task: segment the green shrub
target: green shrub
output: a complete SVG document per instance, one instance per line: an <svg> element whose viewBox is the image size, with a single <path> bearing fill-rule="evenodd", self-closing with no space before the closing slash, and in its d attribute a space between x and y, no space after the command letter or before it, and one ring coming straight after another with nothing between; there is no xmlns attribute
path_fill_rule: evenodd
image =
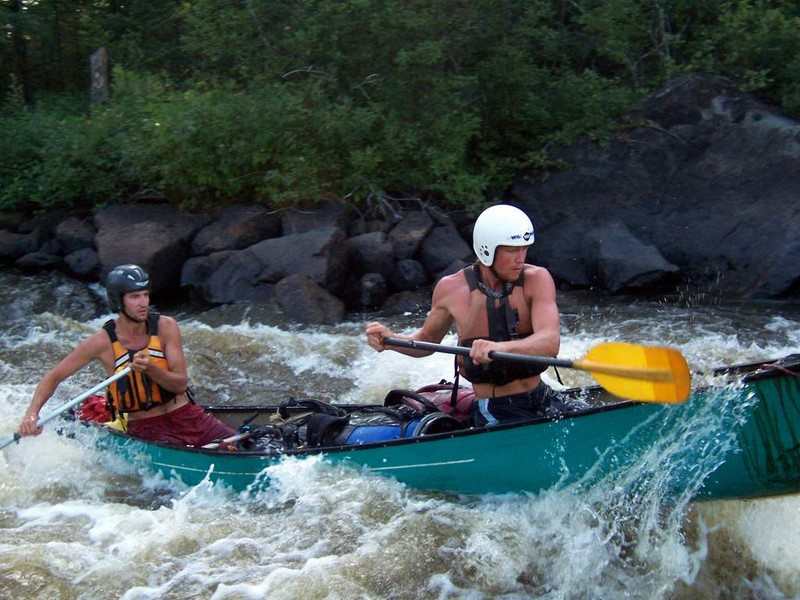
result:
<svg viewBox="0 0 800 600"><path fill-rule="evenodd" d="M794 115L800 111L800 7L780 0L674 0L644 3L637 0L554 2L547 0L351 0L336 2L325 0L223 2L206 0L174 4L132 0L125 3L89 3L62 19L66 4L30 3L7 20L8 43L0 46L0 65L11 71L17 63L13 44L24 41L29 52L58 58L24 81L35 87L36 106L25 106L21 86L11 78L0 116L0 206L48 209L60 206L86 209L155 193L188 209L207 209L233 202L257 202L276 207L344 198L357 202L384 196L418 194L477 209L492 190L503 190L520 169L552 169L546 149L586 136L603 142L615 120L637 100L673 76L698 70L728 76ZM85 72L86 52L100 44L107 46L114 67L111 100L90 110L84 97L73 94L83 81L64 82L58 64L70 63L64 73ZM81 50L77 58L58 53L53 31Z"/></svg>

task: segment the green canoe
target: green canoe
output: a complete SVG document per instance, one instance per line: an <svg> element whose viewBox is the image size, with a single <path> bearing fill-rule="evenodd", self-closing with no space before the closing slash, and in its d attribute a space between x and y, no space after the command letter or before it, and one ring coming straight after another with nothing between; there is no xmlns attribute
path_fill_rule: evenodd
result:
<svg viewBox="0 0 800 600"><path fill-rule="evenodd" d="M396 479L414 488L471 494L522 492L534 493L555 487L596 485L602 481L619 481L622 487L642 485L657 486L659 493L686 496L697 499L750 498L800 492L800 355L792 355L781 360L726 368L716 371L710 385L694 390L686 403L669 405L618 401L598 387L568 391L584 398L590 408L558 420L541 419L484 429L446 428L397 439L367 440L357 444L310 448L298 447L276 453L273 448L224 450L172 446L145 442L96 424L100 443L124 454L131 461L193 486L207 477L238 490L269 485L269 472L264 470L289 456L300 458L321 455L331 463L345 463ZM211 408L207 409L237 428L250 418L249 432L261 431L278 406ZM300 404L291 409L301 427L309 405Z"/></svg>

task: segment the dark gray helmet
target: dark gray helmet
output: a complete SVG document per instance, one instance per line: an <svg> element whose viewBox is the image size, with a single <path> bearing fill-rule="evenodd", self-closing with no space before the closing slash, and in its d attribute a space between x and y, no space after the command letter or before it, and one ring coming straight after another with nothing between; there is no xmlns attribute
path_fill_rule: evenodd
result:
<svg viewBox="0 0 800 600"><path fill-rule="evenodd" d="M123 303L122 299L125 293L148 289L150 285L148 274L142 268L137 265L131 264L117 266L108 275L106 281L106 288L109 307L112 312L121 312L123 309Z"/></svg>

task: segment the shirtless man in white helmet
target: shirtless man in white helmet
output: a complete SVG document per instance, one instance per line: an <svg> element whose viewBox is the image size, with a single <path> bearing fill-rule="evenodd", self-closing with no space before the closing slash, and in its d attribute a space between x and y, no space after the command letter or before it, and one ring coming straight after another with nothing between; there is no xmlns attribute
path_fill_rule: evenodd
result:
<svg viewBox="0 0 800 600"><path fill-rule="evenodd" d="M534 230L530 219L524 212L510 205L495 205L483 211L476 221L473 233L473 247L478 260L472 265L439 281L433 292L431 310L422 327L412 335L398 335L380 322L370 322L366 328L368 345L380 352L387 348L383 340L388 337L438 344L455 324L460 346L470 346L470 357L459 359L459 372L472 383L476 400L473 410L474 425L479 426L560 414L580 407L548 387L539 376L545 367L531 364L491 360L488 355L493 351L553 357L558 354L560 345L560 328L555 286L548 269L525 263L528 248L534 241ZM429 355L430 351L409 348L391 347L395 351L414 357Z"/></svg>

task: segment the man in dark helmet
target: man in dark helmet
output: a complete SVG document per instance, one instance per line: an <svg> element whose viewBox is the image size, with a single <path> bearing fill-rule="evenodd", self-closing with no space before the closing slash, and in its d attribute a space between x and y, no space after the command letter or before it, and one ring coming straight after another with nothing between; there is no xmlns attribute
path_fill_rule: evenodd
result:
<svg viewBox="0 0 800 600"><path fill-rule="evenodd" d="M43 377L38 385L19 429L20 435L35 435L41 432L37 425L39 412L61 382L95 359L100 360L109 375L130 366L132 373L112 383L108 390L108 403L111 410L127 415L128 434L144 439L182 445L199 446L235 435L235 431L191 402L187 395L188 377L179 328L174 318L150 312L149 277L140 266L129 264L116 267L107 275L106 288L110 309L119 316L104 323L103 328L79 344L73 351Z"/></svg>
<svg viewBox="0 0 800 600"><path fill-rule="evenodd" d="M461 345L471 348L469 357L458 358L458 371L472 383L476 400L473 407L473 420L476 427L546 416L557 416L583 407L551 389L539 376L545 367L525 363L491 360L490 353L495 351L544 356L557 356L560 345L560 329L555 287L552 277L546 268L525 263L528 248L534 241L533 223L523 211L510 205L501 204L487 208L476 220L473 232L473 247L477 260L474 264L441 279L434 288L431 309L421 328L412 335L398 335L380 322L370 322L366 328L367 343L378 352L385 350L384 338L390 337L438 344L454 326ZM429 355L430 351L388 346L392 350L415 357Z"/></svg>

